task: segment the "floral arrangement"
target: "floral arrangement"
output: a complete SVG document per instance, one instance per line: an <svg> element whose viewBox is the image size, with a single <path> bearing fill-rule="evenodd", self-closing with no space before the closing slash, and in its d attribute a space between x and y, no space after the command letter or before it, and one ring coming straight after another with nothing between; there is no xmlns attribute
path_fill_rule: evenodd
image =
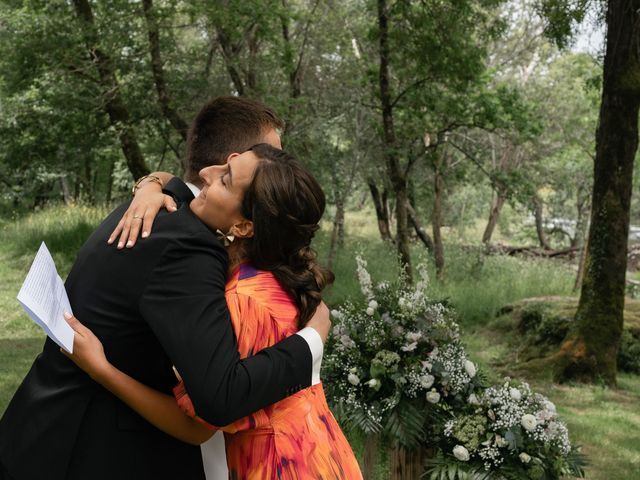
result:
<svg viewBox="0 0 640 480"><path fill-rule="evenodd" d="M502 385L489 387L483 375L466 355L451 308L427 298L428 275L424 264L417 267L419 279L413 287L401 277L393 283L381 282L374 285L363 259L357 256L357 275L363 295L362 300L348 302L332 312L334 326L324 358L324 386L342 424L367 434L378 434L385 440L408 449L421 449L430 451L427 470L431 479L479 478L488 479L556 479L564 475L583 476L581 455L570 443L566 426L557 417L555 406L542 395L532 392L528 385L507 380Z"/></svg>
<svg viewBox="0 0 640 480"><path fill-rule="evenodd" d="M363 259L357 256L358 276L365 304L348 302L333 312L334 326L325 357L324 384L335 403L335 407L347 422L366 433L381 433L410 448L422 442L429 431L427 419L441 415L445 404L464 404L467 398L480 388L482 380L478 377L475 364L468 360L459 338L459 328L448 309L441 303L430 302L426 295L428 276L424 265L418 267L419 280L414 287L409 287L402 277L395 283L381 282L374 286Z"/></svg>
<svg viewBox="0 0 640 480"><path fill-rule="evenodd" d="M541 394L532 392L527 383L517 383L506 377L504 384L487 388L482 394L469 399L467 407L451 412L452 417L444 423L444 438L441 446L444 452L450 452L458 461L468 464L467 471L500 472L499 478L528 479L555 479L567 475L584 477L582 455L571 445L566 425L558 419L555 405ZM438 472L438 465L443 462L441 456L433 462L433 470Z"/></svg>

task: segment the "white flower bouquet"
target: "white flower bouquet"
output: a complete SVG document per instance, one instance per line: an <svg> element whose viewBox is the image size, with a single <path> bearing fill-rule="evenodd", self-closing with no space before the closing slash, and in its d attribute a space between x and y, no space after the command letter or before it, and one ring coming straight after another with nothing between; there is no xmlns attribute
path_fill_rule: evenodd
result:
<svg viewBox="0 0 640 480"><path fill-rule="evenodd" d="M476 367L466 356L459 339L459 329L450 312L443 304L430 302L425 295L428 279L424 265L418 268L420 278L415 287L408 286L402 277L394 284L382 282L374 286L363 259L358 257L358 275L364 298L359 302L348 303L333 312L334 326L325 357L324 384L342 421L366 433L381 433L383 437L410 448L424 443L427 433L434 435L432 419L443 415L448 405L465 404L468 397L481 390L481 380L477 377Z"/></svg>
<svg viewBox="0 0 640 480"><path fill-rule="evenodd" d="M517 383L507 378L502 385L487 388L481 395L469 400L467 407L451 411L452 418L446 421L444 428L445 437L441 445L443 454L450 454L459 462L467 463L467 468L461 467L461 471L494 472L485 478L530 479L557 479L568 475L578 477L584 477L582 456L570 443L567 427L558 417L554 404L541 394L532 392L527 383ZM432 462L432 473L438 472L446 455L442 455ZM437 474L431 478L440 478Z"/></svg>

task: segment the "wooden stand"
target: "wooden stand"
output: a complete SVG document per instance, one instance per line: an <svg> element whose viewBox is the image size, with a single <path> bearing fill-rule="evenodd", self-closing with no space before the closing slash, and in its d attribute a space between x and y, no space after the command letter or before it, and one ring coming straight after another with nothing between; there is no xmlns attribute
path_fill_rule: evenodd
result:
<svg viewBox="0 0 640 480"><path fill-rule="evenodd" d="M389 457L390 465L390 479L395 480L420 480L424 471L423 462L426 457L426 451L420 448L415 450L408 450L398 445L394 445L391 449Z"/></svg>

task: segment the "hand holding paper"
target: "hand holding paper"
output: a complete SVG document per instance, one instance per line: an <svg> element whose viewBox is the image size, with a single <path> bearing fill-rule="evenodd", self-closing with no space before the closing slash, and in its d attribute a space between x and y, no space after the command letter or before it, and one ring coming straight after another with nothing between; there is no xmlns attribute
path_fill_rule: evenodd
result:
<svg viewBox="0 0 640 480"><path fill-rule="evenodd" d="M72 353L73 347L74 332L63 317L64 311L72 313L68 297L62 280L58 274L52 257L43 241L18 295L17 299L30 317L44 330L51 339L68 352Z"/></svg>

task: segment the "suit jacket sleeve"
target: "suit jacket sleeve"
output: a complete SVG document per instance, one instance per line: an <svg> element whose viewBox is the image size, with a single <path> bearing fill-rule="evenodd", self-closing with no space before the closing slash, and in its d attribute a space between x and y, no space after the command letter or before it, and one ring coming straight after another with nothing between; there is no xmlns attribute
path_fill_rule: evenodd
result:
<svg viewBox="0 0 640 480"><path fill-rule="evenodd" d="M310 385L312 374L312 356L307 342L300 336L294 335L244 360L239 359L236 341L224 295L227 270L227 257L222 245L212 245L210 237L195 237L187 245L180 241L172 241L166 248L152 272L139 302L140 312L152 329L181 375L198 415L212 425L226 425L280 400Z"/></svg>
<svg viewBox="0 0 640 480"><path fill-rule="evenodd" d="M163 189L163 193L167 194L173 197L177 203L181 203L190 201L195 197L191 191L184 181L177 177L173 177L167 184Z"/></svg>

